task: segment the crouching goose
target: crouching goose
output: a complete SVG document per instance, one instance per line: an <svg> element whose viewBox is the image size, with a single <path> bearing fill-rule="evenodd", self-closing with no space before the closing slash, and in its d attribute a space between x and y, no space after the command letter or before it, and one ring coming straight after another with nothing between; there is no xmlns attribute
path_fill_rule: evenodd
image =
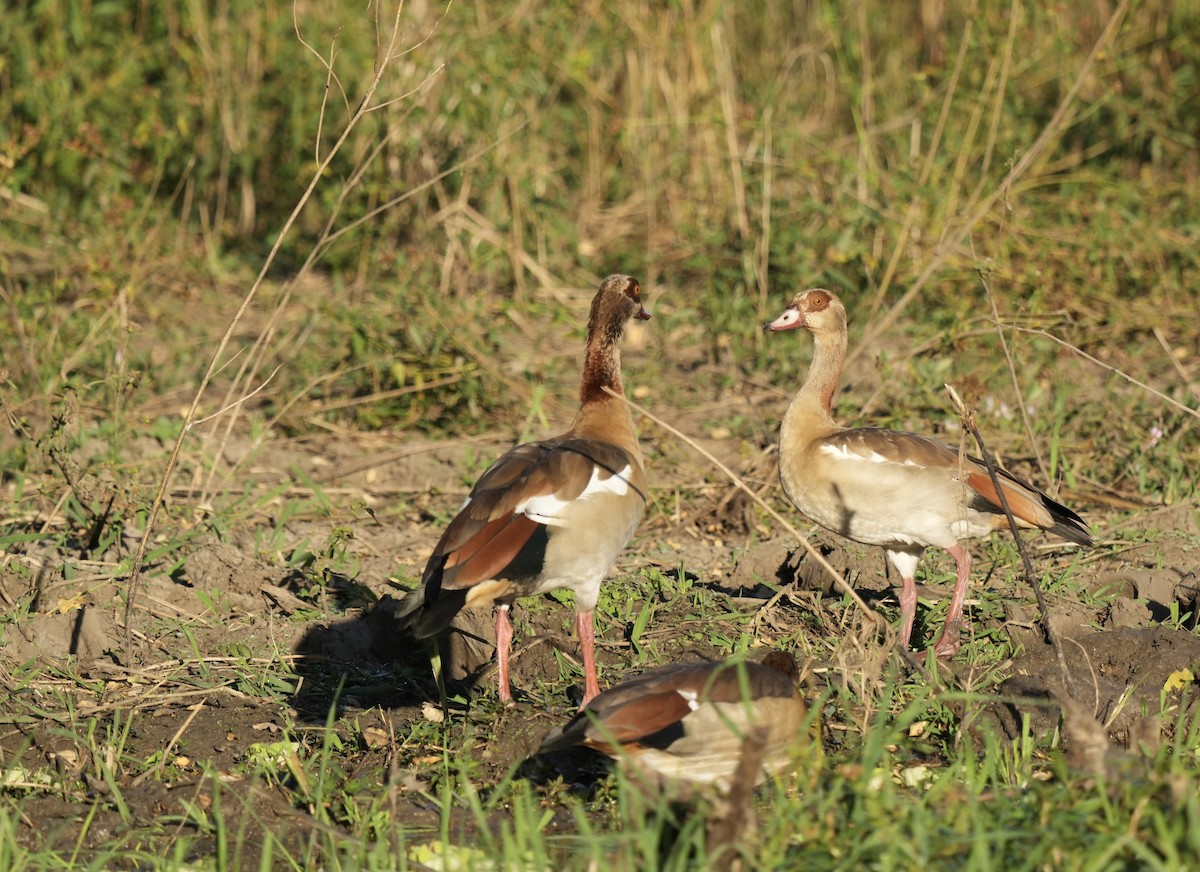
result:
<svg viewBox="0 0 1200 872"><path fill-rule="evenodd" d="M908 648L916 607L915 571L926 547L936 546L947 550L957 563L957 577L945 625L934 649L938 657L951 657L959 650L963 608L972 559L960 540L979 537L1008 525L1000 500L984 463L932 438L880 428L840 428L831 415L832 400L844 363L847 341L846 312L839 298L827 290L814 289L797 293L782 315L765 327L774 332L803 328L813 335L815 350L809 373L783 418L780 441L780 478L785 493L802 513L825 528L860 543L883 546L889 563L901 576L899 642ZM1018 526L1043 529L1082 546L1093 544L1088 528L1080 517L1028 483L1000 469L999 483Z"/></svg>
<svg viewBox="0 0 1200 872"><path fill-rule="evenodd" d="M659 783L715 784L718 789L727 792L742 756L745 738L761 743L762 767L757 779L784 770L793 760L792 750L805 721L805 706L796 686L796 664L791 655L772 651L761 664L742 662L676 664L652 669L600 694L563 727L551 731L540 744L539 755L580 745L599 751Z"/></svg>
<svg viewBox="0 0 1200 872"><path fill-rule="evenodd" d="M397 614L417 638L427 638L445 629L459 610L496 605L496 652L500 701L511 704L509 653L513 632L508 610L515 599L566 587L574 592L585 679L584 703L600 694L594 655L593 613L601 582L643 518L647 487L630 407L604 390L622 394L619 344L629 320L651 318L642 306L640 284L628 275L611 275L603 281L591 304L578 412L569 430L557 438L518 445L500 457L484 472L438 542L424 570L420 586L402 601Z"/></svg>

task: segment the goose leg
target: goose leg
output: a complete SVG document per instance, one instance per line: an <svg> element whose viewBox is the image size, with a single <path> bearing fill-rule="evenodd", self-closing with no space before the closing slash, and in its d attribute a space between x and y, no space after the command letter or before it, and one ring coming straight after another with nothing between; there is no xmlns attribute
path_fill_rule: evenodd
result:
<svg viewBox="0 0 1200 872"><path fill-rule="evenodd" d="M903 649L908 650L918 599L915 582L915 573L924 549L915 547L885 549L887 560L903 581L898 596L900 608L899 644Z"/></svg>
<svg viewBox="0 0 1200 872"><path fill-rule="evenodd" d="M918 597L914 577L905 577L902 582L902 587L898 595L900 607L900 622L898 643L903 650L909 650L910 638L914 622L917 602Z"/></svg>
<svg viewBox="0 0 1200 872"><path fill-rule="evenodd" d="M501 703L507 705L513 704L513 697L511 691L510 680L509 656L513 634L513 628L509 617L510 605L502 604L496 609L496 647L498 682L498 695Z"/></svg>
<svg viewBox="0 0 1200 872"><path fill-rule="evenodd" d="M583 660L585 680L585 692L582 700L581 707L586 705L600 693L594 652L595 644L594 621L592 611L577 613L577 633L580 643Z"/></svg>
<svg viewBox="0 0 1200 872"><path fill-rule="evenodd" d="M959 544L951 548L947 549L956 562L957 570L957 578L945 624L941 635L935 644L935 653L940 658L951 658L958 652L960 645L960 634L963 621L963 611L972 561L968 550Z"/></svg>

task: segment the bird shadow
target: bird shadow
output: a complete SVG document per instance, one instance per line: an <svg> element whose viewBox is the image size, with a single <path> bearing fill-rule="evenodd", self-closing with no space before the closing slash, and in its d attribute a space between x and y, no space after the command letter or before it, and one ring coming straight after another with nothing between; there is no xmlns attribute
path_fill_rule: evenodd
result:
<svg viewBox="0 0 1200 872"><path fill-rule="evenodd" d="M300 678L291 703L305 722L325 722L332 707L340 715L348 710L376 706L391 710L441 703L432 667L433 656L440 646L441 660L447 670L446 694L449 699L469 700L489 671L491 643L466 629L454 631L435 640L418 640L402 629L396 617L399 600L386 595L375 602L349 611L346 618L318 623L306 629L295 646L296 670ZM486 649L490 653L481 659L477 652Z"/></svg>

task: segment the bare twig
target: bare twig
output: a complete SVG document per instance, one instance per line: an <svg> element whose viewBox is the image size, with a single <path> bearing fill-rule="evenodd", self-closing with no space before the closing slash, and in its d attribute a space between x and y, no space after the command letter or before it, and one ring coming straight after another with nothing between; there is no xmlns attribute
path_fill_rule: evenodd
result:
<svg viewBox="0 0 1200 872"><path fill-rule="evenodd" d="M1160 344L1181 380L1185 383L1189 380L1189 375L1180 363L1174 349L1169 342L1159 326L1155 325L1152 329L1153 334ZM1192 393L1198 392L1198 385L1192 385Z"/></svg>
<svg viewBox="0 0 1200 872"><path fill-rule="evenodd" d="M340 30L334 35L330 49L330 58L328 62L323 55L305 39L301 30L297 4L293 4L292 10L294 31L298 42L314 56L325 69L327 75L325 92L322 99L321 114L321 123L323 124L325 107L327 103L331 82L337 85L337 89L341 96L345 108L349 113L350 107L350 101L343 84L337 75L333 65L334 54L334 47L340 34ZM321 127L319 124L316 149L316 161L320 161L319 144Z"/></svg>
<svg viewBox="0 0 1200 872"><path fill-rule="evenodd" d="M252 398L266 388L283 366L281 363L256 389L209 415L191 422L187 426L190 428L206 422L223 414L233 408L240 405Z"/></svg>
<svg viewBox="0 0 1200 872"><path fill-rule="evenodd" d="M135 777L132 781L130 786L136 788L166 765L176 744L200 712L205 708L208 697L204 697L201 701L193 705L188 716L164 748L155 764Z"/></svg>
<svg viewBox="0 0 1200 872"><path fill-rule="evenodd" d="M980 279L991 308L998 339L1008 367L1017 403L1026 432L1028 443L1033 451L1038 468L1044 481L1050 482L1050 477L1042 456L1038 441L1035 437L1026 404L1016 370L1011 350L1005 337L1003 326L1000 321L998 309L990 281L985 273L980 271Z"/></svg>
<svg viewBox="0 0 1200 872"><path fill-rule="evenodd" d="M1074 683L1066 664L1065 657L1056 633L1051 626L1049 608L1037 578L1025 543L1020 533L999 477L995 463L975 423L973 410L968 409L952 386L946 383L945 388L964 428L974 438L1007 520L1021 557L1026 578L1034 592L1040 611L1040 619L1045 637L1055 653L1065 686L1073 691Z"/></svg>
<svg viewBox="0 0 1200 872"><path fill-rule="evenodd" d="M1172 398L1164 393L1141 381L1127 374L1118 368L1104 362L1091 355L1074 345L1040 328L1028 328L1011 325L1005 325L1014 331L1044 337L1070 350L1079 356L1145 390L1159 399L1180 410L1194 417L1200 418L1200 411Z"/></svg>

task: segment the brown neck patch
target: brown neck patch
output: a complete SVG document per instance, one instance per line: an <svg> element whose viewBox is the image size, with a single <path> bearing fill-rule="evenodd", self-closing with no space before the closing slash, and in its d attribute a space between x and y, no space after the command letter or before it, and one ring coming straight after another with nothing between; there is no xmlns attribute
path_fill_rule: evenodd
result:
<svg viewBox="0 0 1200 872"><path fill-rule="evenodd" d="M593 300L588 322L588 334L580 393L581 403L588 403L607 397L605 387L617 393L623 393L621 378L619 348L627 322L632 315L623 293L606 293L602 291Z"/></svg>
<svg viewBox="0 0 1200 872"><path fill-rule="evenodd" d="M608 398L605 388L623 395L623 388L621 378L619 352L616 345L595 347L590 344L586 355L580 390L580 401L585 404Z"/></svg>

